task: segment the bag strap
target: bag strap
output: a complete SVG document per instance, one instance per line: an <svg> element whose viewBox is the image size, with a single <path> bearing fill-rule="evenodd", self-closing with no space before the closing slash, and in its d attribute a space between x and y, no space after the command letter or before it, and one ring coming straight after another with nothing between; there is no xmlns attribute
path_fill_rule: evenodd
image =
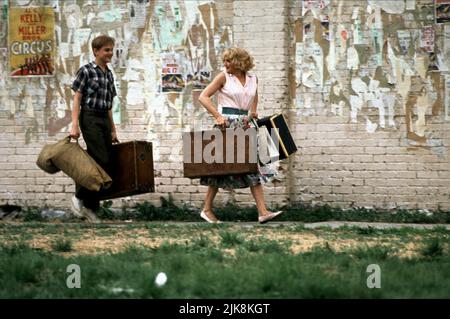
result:
<svg viewBox="0 0 450 319"><path fill-rule="evenodd" d="M259 127L256 120L254 120L256 119L252 117L250 120L258 131Z"/></svg>

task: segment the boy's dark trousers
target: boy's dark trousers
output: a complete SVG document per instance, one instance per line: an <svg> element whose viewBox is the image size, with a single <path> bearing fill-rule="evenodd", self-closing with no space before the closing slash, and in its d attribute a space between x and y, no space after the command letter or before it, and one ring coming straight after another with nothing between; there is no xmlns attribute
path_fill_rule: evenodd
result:
<svg viewBox="0 0 450 319"><path fill-rule="evenodd" d="M87 147L87 152L108 174L109 172L110 156L112 147L111 124L107 111L85 110L80 111L79 123L82 134ZM100 206L97 197L98 193L94 191L91 191L77 184L75 196L83 201L84 206L94 211L98 210Z"/></svg>

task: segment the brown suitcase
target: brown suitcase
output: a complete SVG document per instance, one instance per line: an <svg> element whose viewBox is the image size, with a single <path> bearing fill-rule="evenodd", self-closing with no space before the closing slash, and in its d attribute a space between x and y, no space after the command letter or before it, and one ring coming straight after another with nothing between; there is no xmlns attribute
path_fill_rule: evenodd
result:
<svg viewBox="0 0 450 319"><path fill-rule="evenodd" d="M102 200L153 192L155 191L153 158L152 149L152 143L144 141L131 141L113 145L111 157L111 168L107 171L111 177L113 182L110 188L99 192L99 199Z"/></svg>
<svg viewBox="0 0 450 319"><path fill-rule="evenodd" d="M227 133L232 134L235 130L228 127L225 131L216 129L207 131L189 132L183 133L184 173L184 177L191 178L196 178L210 176L214 176L242 174L256 173L258 170L256 154L256 131L252 130L252 135L245 136L245 144L239 145L237 141L238 135L234 136L234 142L228 147L233 147L234 153L233 161L227 160ZM213 142L215 138L210 134L215 134L222 131L223 141L223 147L221 155L222 163L214 161L206 161L202 154L209 143ZM238 149L245 152L245 161L239 160ZM196 145L195 136L201 137L201 142ZM201 157L195 158L196 151ZM216 155L215 150L210 153ZM243 145L243 149L238 148ZM253 141L250 140L254 137Z"/></svg>

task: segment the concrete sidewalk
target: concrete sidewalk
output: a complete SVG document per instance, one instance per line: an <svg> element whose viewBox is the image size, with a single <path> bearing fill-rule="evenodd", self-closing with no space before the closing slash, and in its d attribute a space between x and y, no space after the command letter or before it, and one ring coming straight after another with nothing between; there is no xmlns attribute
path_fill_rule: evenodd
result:
<svg viewBox="0 0 450 319"><path fill-rule="evenodd" d="M307 223L303 225L306 228L310 228L312 229L320 227L329 227L333 229L343 227L345 226L350 227L366 228L383 229L413 228L418 229L432 229L438 227L443 227L450 231L450 224L426 224L404 223L388 223L366 222L359 222L337 221L328 221L326 222Z"/></svg>
<svg viewBox="0 0 450 319"><path fill-rule="evenodd" d="M245 227L262 226L276 227L281 226L294 226L298 225L308 229L313 229L323 227L328 227L334 229L345 227L370 228L377 229L398 229L403 228L426 229L432 229L438 227L443 227L450 231L450 224L427 224L405 223L388 223L366 222L335 221L330 221L310 223L296 222L283 221L281 222L273 221L266 224L262 225L255 222L223 222L226 224L241 225Z"/></svg>
<svg viewBox="0 0 450 319"><path fill-rule="evenodd" d="M450 224L427 224L405 223L388 223L366 222L333 221L309 223L290 221L272 221L265 224L260 224L257 222L238 222L232 221L230 222L224 221L216 226L224 225L235 226L240 226L246 228L251 228L256 226L265 227L283 227L302 226L308 229L313 229L323 227L328 227L332 229L337 229L343 227L369 228L378 229L398 229L403 228L426 229L432 229L438 227L443 227L450 231ZM127 225L152 223L156 223L178 225L212 225L214 224L209 224L203 221L195 222L173 221L156 221L140 222L131 221L127 222L110 223L106 222L101 224L107 224L113 227L119 227Z"/></svg>

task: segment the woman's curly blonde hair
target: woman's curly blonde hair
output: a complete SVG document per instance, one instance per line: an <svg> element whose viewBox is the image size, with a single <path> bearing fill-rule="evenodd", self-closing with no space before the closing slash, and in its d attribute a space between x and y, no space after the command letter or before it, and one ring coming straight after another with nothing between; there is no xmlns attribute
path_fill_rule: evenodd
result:
<svg viewBox="0 0 450 319"><path fill-rule="evenodd" d="M231 62L235 69L245 72L247 72L253 68L254 66L254 59L245 49L234 47L225 50L222 56L223 61L227 60Z"/></svg>

